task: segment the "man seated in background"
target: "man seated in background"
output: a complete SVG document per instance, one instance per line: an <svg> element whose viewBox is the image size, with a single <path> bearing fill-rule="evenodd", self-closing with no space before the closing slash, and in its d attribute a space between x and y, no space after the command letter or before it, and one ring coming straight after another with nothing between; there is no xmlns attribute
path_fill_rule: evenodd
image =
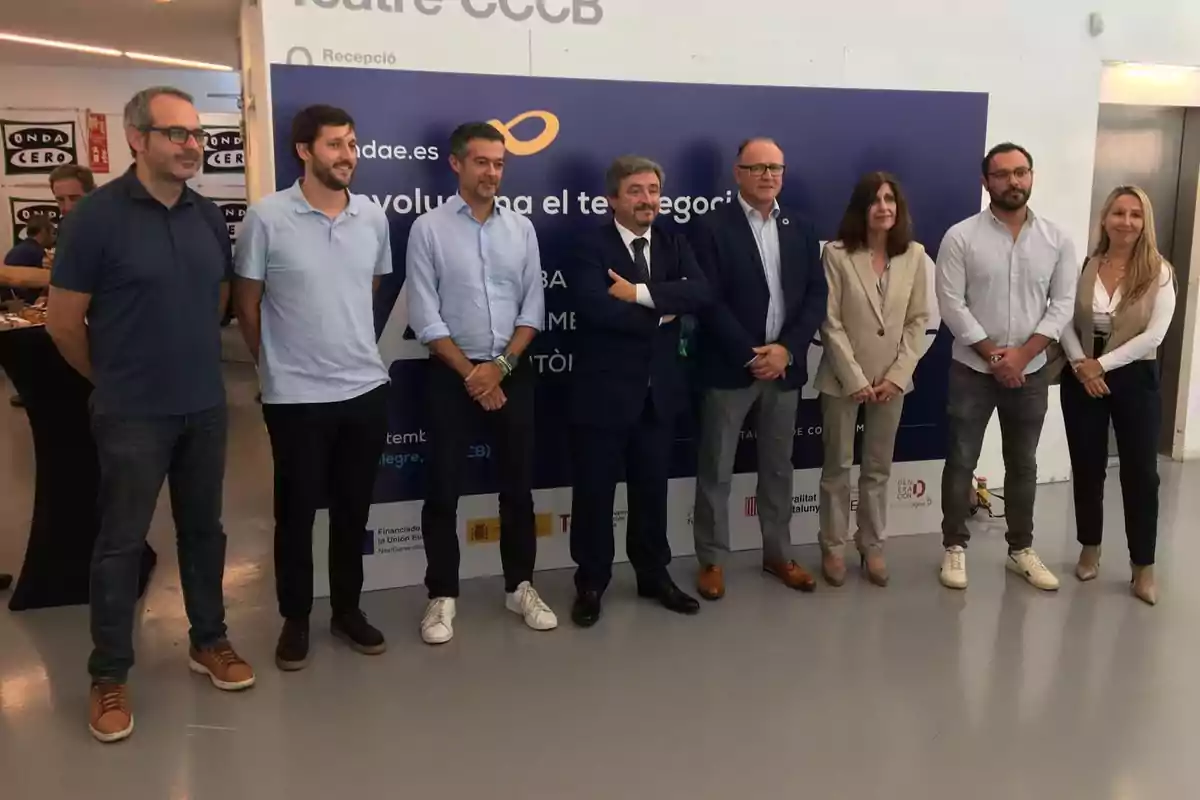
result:
<svg viewBox="0 0 1200 800"><path fill-rule="evenodd" d="M32 216L26 223L25 237L9 250L0 269L0 301L20 300L32 304L47 290L50 277L48 251L53 245L55 238L55 226L48 216ZM10 405L17 408L25 406L18 394L10 396Z"/></svg>

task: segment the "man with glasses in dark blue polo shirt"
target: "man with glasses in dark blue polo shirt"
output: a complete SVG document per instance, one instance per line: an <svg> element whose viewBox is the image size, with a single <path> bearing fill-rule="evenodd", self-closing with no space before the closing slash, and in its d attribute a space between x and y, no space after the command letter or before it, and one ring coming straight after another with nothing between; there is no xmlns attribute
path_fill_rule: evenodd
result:
<svg viewBox="0 0 1200 800"><path fill-rule="evenodd" d="M134 722L124 684L134 660L132 638L142 550L163 481L168 479L177 536L182 589L190 628L189 667L223 690L245 689L254 683L254 671L237 655L226 638L222 584L226 541L221 519L227 421L220 357L220 323L232 268L232 247L220 209L185 185L199 170L205 136L190 96L176 88L156 87L139 92L126 106L123 125L136 162L129 172L84 198L63 223L52 273L47 327L64 358L95 385L92 399L93 426L101 468L101 528L94 550L91 573L90 733L101 742L119 741L131 735Z"/></svg>

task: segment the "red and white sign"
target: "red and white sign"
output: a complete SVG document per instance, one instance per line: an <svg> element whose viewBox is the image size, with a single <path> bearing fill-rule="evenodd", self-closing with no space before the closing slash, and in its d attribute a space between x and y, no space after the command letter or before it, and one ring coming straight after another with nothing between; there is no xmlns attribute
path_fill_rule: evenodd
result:
<svg viewBox="0 0 1200 800"><path fill-rule="evenodd" d="M93 173L108 173L110 169L107 124L106 116L101 113L95 113L88 111L87 117L89 165Z"/></svg>

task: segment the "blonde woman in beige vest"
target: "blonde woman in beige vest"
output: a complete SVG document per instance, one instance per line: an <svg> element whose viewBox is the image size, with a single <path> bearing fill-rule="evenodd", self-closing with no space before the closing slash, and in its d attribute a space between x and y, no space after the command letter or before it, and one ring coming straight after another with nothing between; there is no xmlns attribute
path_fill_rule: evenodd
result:
<svg viewBox="0 0 1200 800"><path fill-rule="evenodd" d="M1078 287L1074 319L1060 340L1072 368L1062 379L1061 400L1072 465L1078 540L1082 547L1075 574L1081 582L1096 578L1100 564L1103 521L1103 497L1107 466L1110 419L1117 442L1126 534L1133 575L1132 594L1152 606L1158 599L1153 567L1158 523L1158 494L1157 447L1162 420L1157 350L1168 330L1176 300L1172 269L1157 249L1152 204L1138 186L1120 186L1109 195L1100 214L1098 246L1082 271Z"/></svg>
<svg viewBox="0 0 1200 800"><path fill-rule="evenodd" d="M824 458L820 488L820 543L823 553L822 574L829 585L842 586L847 575L843 552L848 533L850 505L850 471L853 465L856 425L861 410L864 420L855 541L866 577L879 587L888 584L888 570L883 556L889 483L895 442L905 395L912 390L912 373L927 348L931 272L923 245L912 241L911 222L902 190L894 175L876 171L863 177L855 188L838 232L838 239L825 247L822 257L829 289L826 319L821 329L823 353L814 386L821 394Z"/></svg>

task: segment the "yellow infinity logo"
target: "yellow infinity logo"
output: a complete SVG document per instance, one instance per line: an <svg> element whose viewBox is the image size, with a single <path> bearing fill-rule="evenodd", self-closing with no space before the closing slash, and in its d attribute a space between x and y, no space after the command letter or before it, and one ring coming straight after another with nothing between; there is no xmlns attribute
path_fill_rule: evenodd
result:
<svg viewBox="0 0 1200 800"><path fill-rule="evenodd" d="M518 156L525 156L535 154L547 148L556 138L560 129L559 119L551 112L539 110L532 110L523 113L506 122L492 120L488 123L496 128L505 138L506 149L512 154ZM535 118L541 120L544 126L542 132L537 136L531 139L523 140L518 138L511 130L524 121Z"/></svg>

